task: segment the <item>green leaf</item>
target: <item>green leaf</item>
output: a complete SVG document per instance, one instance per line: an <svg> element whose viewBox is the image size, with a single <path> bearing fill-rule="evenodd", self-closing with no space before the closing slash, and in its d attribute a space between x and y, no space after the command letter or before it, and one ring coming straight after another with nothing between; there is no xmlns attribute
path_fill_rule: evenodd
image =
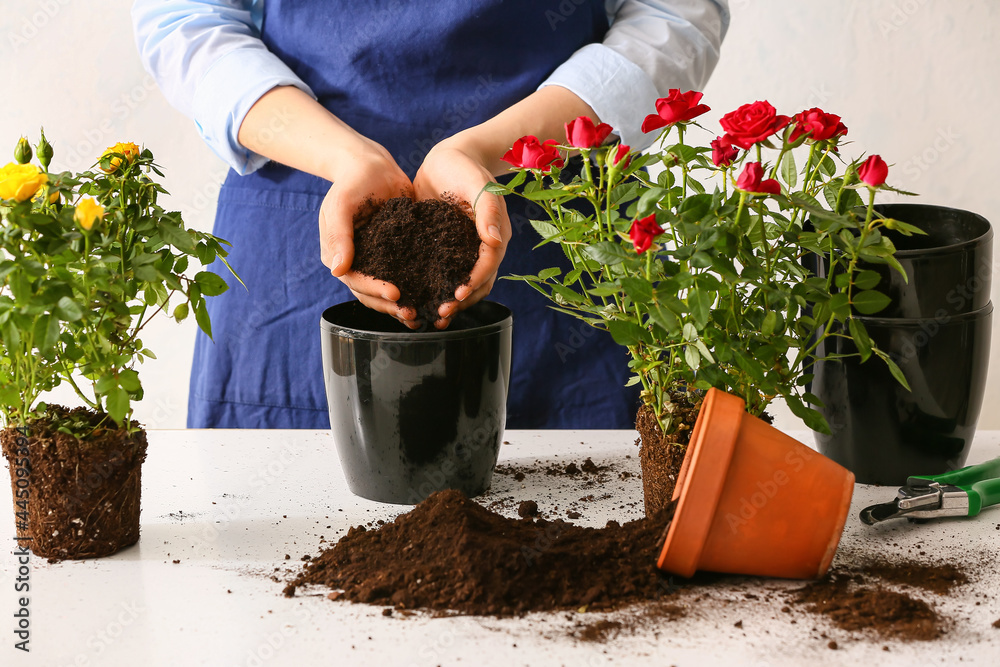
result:
<svg viewBox="0 0 1000 667"><path fill-rule="evenodd" d="M854 276L854 285L861 290L868 290L872 289L880 282L881 278L878 272L871 270L862 270Z"/></svg>
<svg viewBox="0 0 1000 667"><path fill-rule="evenodd" d="M603 283L587 290L587 292L596 296L609 296L619 293L619 288L613 283Z"/></svg>
<svg viewBox="0 0 1000 667"><path fill-rule="evenodd" d="M616 343L626 346L634 346L643 340L645 333L644 329L634 322L629 321L611 320L607 322L607 327Z"/></svg>
<svg viewBox="0 0 1000 667"><path fill-rule="evenodd" d="M60 331L58 318L47 314L42 314L35 319L34 330L34 338L39 350L44 353L51 349L58 340Z"/></svg>
<svg viewBox="0 0 1000 667"><path fill-rule="evenodd" d="M199 328L212 340L212 332L210 318L206 308L204 299L199 299L197 303L194 307L196 319Z"/></svg>
<svg viewBox="0 0 1000 667"><path fill-rule="evenodd" d="M867 315L874 314L884 309L892 301L889 297L882 293L874 290L866 290L858 293L853 296L852 303L855 309L862 314Z"/></svg>
<svg viewBox="0 0 1000 667"><path fill-rule="evenodd" d="M790 189L797 184L797 171L795 162L792 150L790 150L785 153L780 166L781 176Z"/></svg>
<svg viewBox="0 0 1000 667"><path fill-rule="evenodd" d="M764 384L766 380L764 373L756 359L749 357L743 352L734 348L732 352L736 364L743 372L747 373L753 381L759 384Z"/></svg>
<svg viewBox="0 0 1000 667"><path fill-rule="evenodd" d="M189 253L195 251L195 243L190 233L179 225L169 221L165 220L160 222L157 228L163 239L182 252Z"/></svg>
<svg viewBox="0 0 1000 667"><path fill-rule="evenodd" d="M679 327L680 322L676 314L662 304L652 304L649 308L649 316L653 321L669 333L676 332Z"/></svg>
<svg viewBox="0 0 1000 667"><path fill-rule="evenodd" d="M703 357L710 363L715 363L715 359L708 348L702 340L697 340L694 344Z"/></svg>
<svg viewBox="0 0 1000 667"><path fill-rule="evenodd" d="M560 231L555 225L547 221L537 220L529 220L529 223L535 230L546 242L559 235Z"/></svg>
<svg viewBox="0 0 1000 667"><path fill-rule="evenodd" d="M130 406L130 399L127 391L121 387L114 387L107 395L107 410L110 417L121 426L124 422Z"/></svg>
<svg viewBox="0 0 1000 667"><path fill-rule="evenodd" d="M560 275L563 270L559 267L552 267L541 270L538 274L538 278L541 280L546 280Z"/></svg>
<svg viewBox="0 0 1000 667"><path fill-rule="evenodd" d="M714 299L714 295L706 291L696 289L692 289L688 291L687 302L693 317L700 328L704 328L707 324L709 319L711 306Z"/></svg>
<svg viewBox="0 0 1000 667"><path fill-rule="evenodd" d="M761 333L765 336L771 336L774 332L778 323L778 315L777 311L771 310L765 315L761 329Z"/></svg>
<svg viewBox="0 0 1000 667"><path fill-rule="evenodd" d="M620 282L625 293L632 299L634 303L643 304L649 303L652 299L653 293L652 285L644 279L633 277L622 277Z"/></svg>
<svg viewBox="0 0 1000 667"><path fill-rule="evenodd" d="M684 351L684 357L687 364L693 371L697 371L700 366L701 356L697 348L693 345L686 345Z"/></svg>
<svg viewBox="0 0 1000 667"><path fill-rule="evenodd" d="M132 369L126 369L119 372L118 377L118 384L124 389L129 392L138 392L141 388L138 372Z"/></svg>
<svg viewBox="0 0 1000 667"><path fill-rule="evenodd" d="M228 288L226 282L219 276L211 272L205 271L195 274L195 282L200 286L203 296L216 296L225 292Z"/></svg>
<svg viewBox="0 0 1000 667"><path fill-rule="evenodd" d="M823 416L817 411L807 407L802 403L798 396L790 394L784 397L788 406L794 415L798 416L805 424L808 427L815 431L826 434L830 434L830 428Z"/></svg>
<svg viewBox="0 0 1000 667"><path fill-rule="evenodd" d="M893 377L908 391L912 391L903 373L896 363L883 351L873 347L872 351L886 363Z"/></svg>
<svg viewBox="0 0 1000 667"><path fill-rule="evenodd" d="M602 264L610 266L616 265L622 263L628 256L627 252L620 244L609 241L602 241L585 247L584 252L590 257Z"/></svg>
<svg viewBox="0 0 1000 667"><path fill-rule="evenodd" d="M64 296L57 301L56 311L57 315L64 321L75 322L83 318L83 312L79 305L68 296Z"/></svg>
<svg viewBox="0 0 1000 667"><path fill-rule="evenodd" d="M862 362L868 361L872 353L872 346L871 341L863 324L856 318L851 317L848 322L850 334L860 354Z"/></svg>

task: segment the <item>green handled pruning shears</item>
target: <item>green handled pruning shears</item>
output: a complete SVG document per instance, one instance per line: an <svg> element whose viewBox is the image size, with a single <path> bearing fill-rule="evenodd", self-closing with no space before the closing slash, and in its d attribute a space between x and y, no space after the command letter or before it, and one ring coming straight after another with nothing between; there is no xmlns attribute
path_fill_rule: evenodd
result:
<svg viewBox="0 0 1000 667"><path fill-rule="evenodd" d="M935 476L912 476L908 478L906 485L900 488L896 499L890 502L870 506L861 511L860 518L866 525L872 525L888 519L903 517L914 519L927 519L952 516L976 516L983 508L1000 503L1000 458Z"/></svg>

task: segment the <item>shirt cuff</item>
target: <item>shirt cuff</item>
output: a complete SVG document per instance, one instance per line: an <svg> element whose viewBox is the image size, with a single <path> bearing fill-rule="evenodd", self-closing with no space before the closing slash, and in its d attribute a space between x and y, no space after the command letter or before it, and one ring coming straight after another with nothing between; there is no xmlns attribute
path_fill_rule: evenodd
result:
<svg viewBox="0 0 1000 667"><path fill-rule="evenodd" d="M590 44L578 50L547 79L538 88L556 84L573 92L591 107L603 123L609 124L620 137L622 142L635 150L642 150L650 146L656 138L656 133L645 134L641 132L642 120L649 114L655 112L655 102L659 94L653 81L643 69L619 53L601 44Z"/></svg>
<svg viewBox="0 0 1000 667"><path fill-rule="evenodd" d="M217 60L206 73L197 87L193 102L193 117L199 131L211 149L238 173L244 175L255 171L268 162L268 158L246 149L238 142L238 133L243 120L250 109L262 96L274 87L292 85L315 98L315 94L294 72L275 55L266 50L241 48L229 52Z"/></svg>

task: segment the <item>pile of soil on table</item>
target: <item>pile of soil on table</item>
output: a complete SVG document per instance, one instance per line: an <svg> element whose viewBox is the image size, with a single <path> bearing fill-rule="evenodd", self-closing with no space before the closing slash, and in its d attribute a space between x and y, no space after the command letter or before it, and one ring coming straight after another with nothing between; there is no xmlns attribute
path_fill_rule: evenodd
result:
<svg viewBox="0 0 1000 667"><path fill-rule="evenodd" d="M352 269L359 273L389 282L399 288L401 294L398 305L416 309L421 320L431 322L438 319L437 310L441 304L453 300L456 288L468 282L479 253L480 241L474 221L462 206L455 202L432 200L414 201L407 197L397 197L380 204L368 202L355 219L355 253Z"/></svg>
<svg viewBox="0 0 1000 667"><path fill-rule="evenodd" d="M810 583L793 592L792 603L804 606L806 611L826 617L839 628L847 631L872 634L884 639L898 639L906 641L927 641L937 639L946 632L948 623L927 602L904 591L890 589L885 586L917 588L943 596L949 593L953 588L968 583L968 576L953 564L932 565L908 562L895 563L884 560L875 560L865 563L834 569L822 580Z"/></svg>
<svg viewBox="0 0 1000 667"><path fill-rule="evenodd" d="M454 490L434 493L408 513L374 531L355 526L337 544L306 564L304 571L285 588L285 595L292 596L299 585L314 584L344 592L338 598L401 609L418 608L481 615L509 616L534 611L586 608L590 610L612 609L632 602L658 599L672 593L668 576L654 567L670 512L620 525L611 521L602 529L575 526L561 520L512 519L491 512Z"/></svg>

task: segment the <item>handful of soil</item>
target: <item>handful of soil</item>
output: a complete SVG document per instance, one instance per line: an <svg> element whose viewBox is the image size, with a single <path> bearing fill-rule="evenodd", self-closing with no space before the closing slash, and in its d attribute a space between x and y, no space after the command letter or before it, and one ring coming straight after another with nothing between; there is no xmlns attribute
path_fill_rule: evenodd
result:
<svg viewBox="0 0 1000 667"><path fill-rule="evenodd" d="M364 207L355 220L355 254L352 267L357 272L396 285L400 291L399 306L415 308L421 320L432 322L438 319L437 310L441 304L453 300L456 288L468 282L479 253L480 241L474 221L457 203L432 199L415 201L407 197L397 197L382 203Z"/></svg>

